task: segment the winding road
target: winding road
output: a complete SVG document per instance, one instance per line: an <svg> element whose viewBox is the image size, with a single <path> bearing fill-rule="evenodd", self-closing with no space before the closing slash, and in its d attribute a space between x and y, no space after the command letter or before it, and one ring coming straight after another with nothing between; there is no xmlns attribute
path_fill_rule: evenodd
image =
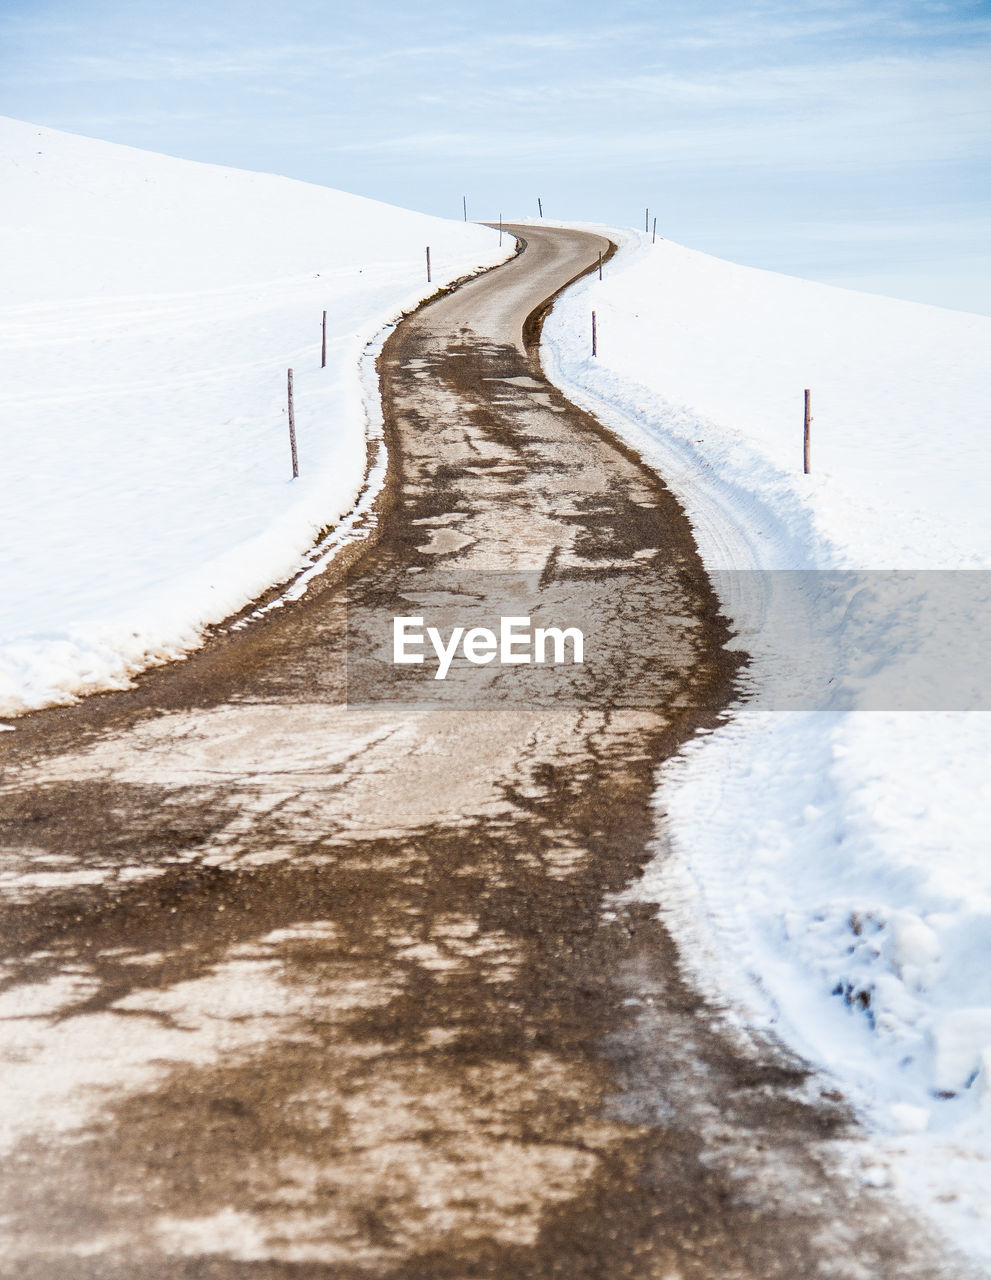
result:
<svg viewBox="0 0 991 1280"><path fill-rule="evenodd" d="M965 1276L885 1194L842 1173L860 1139L844 1101L776 1046L739 1035L689 987L656 912L626 893L658 846L655 770L691 734L715 723L732 696L736 661L683 514L658 477L544 380L533 350L540 307L610 246L591 234L523 227L521 256L437 299L399 324L380 358L390 471L363 544L342 554L304 596L214 638L185 662L145 674L132 689L26 717L3 740L1 926L0 1273L23 1280L246 1280L468 1280L696 1280ZM433 665L391 662L392 618L420 616L443 632L517 616L584 631L585 663L457 663L442 681Z"/></svg>

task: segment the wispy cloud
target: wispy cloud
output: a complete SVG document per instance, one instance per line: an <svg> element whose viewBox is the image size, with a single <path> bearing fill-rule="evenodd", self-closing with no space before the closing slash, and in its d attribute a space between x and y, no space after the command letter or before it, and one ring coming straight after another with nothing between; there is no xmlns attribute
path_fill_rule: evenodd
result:
<svg viewBox="0 0 991 1280"><path fill-rule="evenodd" d="M434 0L415 6L390 0L346 7L317 0L283 0L276 8L255 0L175 0L164 10L117 0L8 0L0 13L0 111L195 158L275 170L441 211L468 188L505 210L532 205L536 183L558 213L617 220L659 193L688 240L693 226L734 246L737 226L746 221L770 258L818 210L854 225L894 223L951 201L964 210L959 253L977 252L975 233L967 231L988 194L990 14L986 0L699 0L689 7L646 0L561 0L506 0L493 10Z"/></svg>

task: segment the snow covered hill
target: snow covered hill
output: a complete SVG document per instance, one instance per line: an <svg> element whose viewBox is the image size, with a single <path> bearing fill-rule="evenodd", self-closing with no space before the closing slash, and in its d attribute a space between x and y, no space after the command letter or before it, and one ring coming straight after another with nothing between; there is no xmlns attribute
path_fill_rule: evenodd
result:
<svg viewBox="0 0 991 1280"><path fill-rule="evenodd" d="M991 571L987 390L991 383L991 320L848 292L736 266L636 234L611 232L623 245L601 282L589 278L563 296L545 326L544 361L563 387L639 448L681 497L743 646L755 658L747 676L752 695L716 733L701 735L666 768L658 792L669 841L641 892L661 902L702 979L833 1073L875 1127L877 1160L864 1176L898 1185L991 1264L991 723L986 665ZM0 715L126 684L137 670L195 647L203 631L294 571L318 531L353 506L367 461L361 354L389 320L428 293L423 250L431 245L435 285L508 256L495 234L281 178L197 165L0 119L0 616ZM294 368L301 477L290 481L284 382ZM813 391L813 474L801 474L803 388ZM328 310L328 367L320 369L320 315ZM599 357L589 357L591 309L598 317ZM806 661L826 634L822 668ZM927 700L916 689L936 669Z"/></svg>
<svg viewBox="0 0 991 1280"><path fill-rule="evenodd" d="M90 691L122 686L137 670L195 647L205 624L218 622L291 573L317 533L352 506L366 470L365 419L359 366L363 348L390 319L428 294L424 249L431 247L434 285L503 259L513 250L488 229L426 216L288 179L196 164L0 119L0 506L0 714L10 715ZM291 483L286 410L287 368L293 367L301 476ZM320 369L321 312L328 310L328 367Z"/></svg>
<svg viewBox="0 0 991 1280"><path fill-rule="evenodd" d="M832 1072L874 1126L877 1159L864 1177L896 1185L938 1218L949 1234L991 1264L991 724L987 656L991 649L991 439L987 401L991 378L991 319L855 293L738 266L638 234L609 232L622 246L601 282L591 277L559 300L544 330L544 365L572 398L590 408L639 449L680 495L741 645L755 658L746 677L751 695L715 733L701 735L665 769L657 792L668 839L641 891L662 907L705 983ZM813 391L812 475L802 474L804 389ZM591 310L597 315L598 358L590 357Z"/></svg>

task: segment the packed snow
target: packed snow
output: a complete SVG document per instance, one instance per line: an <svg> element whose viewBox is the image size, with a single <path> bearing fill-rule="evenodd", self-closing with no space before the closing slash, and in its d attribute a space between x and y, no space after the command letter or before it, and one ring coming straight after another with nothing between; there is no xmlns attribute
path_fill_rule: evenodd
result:
<svg viewBox="0 0 991 1280"><path fill-rule="evenodd" d="M877 1176L932 1213L949 1236L991 1264L991 716L986 663L991 646L991 519L987 396L991 380L991 319L857 293L734 265L646 235L609 232L621 245L600 281L591 276L561 298L543 330L544 367L561 386L639 449L680 497L741 646L754 657L741 683L748 696L714 732L701 734L663 771L656 799L666 838L640 892L662 906L703 982L833 1074L870 1123L878 1149ZM812 393L812 467L803 475L804 389ZM591 310L597 317L598 355L590 354Z"/></svg>
<svg viewBox="0 0 991 1280"><path fill-rule="evenodd" d="M365 408L359 368L363 350L386 324L445 282L508 257L516 246L484 227L434 218L293 180L182 161L0 118L0 224L6 249L0 265L0 711L7 716L97 690L125 686L137 670L195 648L207 626L231 615L292 572L320 532L352 508L366 475ZM287 419L287 369L293 369L300 477L292 482ZM322 310L327 310L327 365L320 368ZM431 248L433 284L426 283L426 246Z"/></svg>

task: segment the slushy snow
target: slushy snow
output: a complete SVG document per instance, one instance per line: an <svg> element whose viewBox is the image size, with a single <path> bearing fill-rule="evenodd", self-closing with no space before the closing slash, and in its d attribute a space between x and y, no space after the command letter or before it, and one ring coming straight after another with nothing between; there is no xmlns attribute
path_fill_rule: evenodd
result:
<svg viewBox="0 0 991 1280"><path fill-rule="evenodd" d="M991 716L968 707L986 706L991 509L988 499L991 319L848 291L742 267L636 233L609 232L622 246L602 279L588 278L558 301L543 331L544 366L563 389L634 445L668 482L690 514L699 547L743 648L754 658L742 681L748 694L716 732L699 734L662 772L657 795L666 840L639 891L661 906L703 982L835 1076L871 1126L879 1155L870 1179L889 1182L936 1217L948 1235L991 1264ZM783 674L812 648L831 625L831 657L845 662L843 679L789 698ZM812 474L802 474L804 388L813 391ZM598 358L590 357L591 310L597 314ZM916 698L920 674L932 696ZM952 621L939 604L955 601Z"/></svg>
<svg viewBox="0 0 991 1280"><path fill-rule="evenodd" d="M366 473L365 412L359 366L363 350L383 326L445 282L507 257L515 246L487 228L434 218L289 179L191 163L0 118L0 221L4 246L0 274L0 715L11 715L101 689L124 687L138 670L195 648L207 626L231 615L292 572L319 533L352 507ZM286 404L288 368L293 371L300 479L291 481ZM327 367L320 368L321 313L327 309ZM431 247L433 285L426 284L426 246Z"/></svg>

